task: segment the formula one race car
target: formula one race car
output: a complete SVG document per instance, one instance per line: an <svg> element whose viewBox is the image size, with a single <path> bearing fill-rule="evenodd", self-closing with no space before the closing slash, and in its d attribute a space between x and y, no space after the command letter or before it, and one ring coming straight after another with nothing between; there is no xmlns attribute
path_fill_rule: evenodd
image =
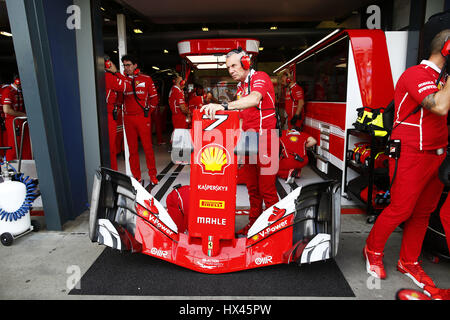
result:
<svg viewBox="0 0 450 320"><path fill-rule="evenodd" d="M177 129L173 137L172 161L180 163L190 163L190 207L187 228L184 232L180 230L166 209L137 181L131 177L102 167L95 176L90 210L89 235L91 240L119 250L143 253L200 272L215 274L231 272L265 266L295 262L301 264L333 258L337 255L340 231L340 184L333 181L326 181L298 187L277 203L263 212L249 230L246 237L235 237L235 228L237 158L241 155L254 156L258 150L258 132L240 132L237 112L218 112L213 121L195 110L191 129Z"/></svg>

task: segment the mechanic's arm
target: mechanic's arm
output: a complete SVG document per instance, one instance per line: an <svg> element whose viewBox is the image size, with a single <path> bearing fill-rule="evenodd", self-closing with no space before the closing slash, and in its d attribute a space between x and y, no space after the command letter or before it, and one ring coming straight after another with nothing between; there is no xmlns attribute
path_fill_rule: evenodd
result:
<svg viewBox="0 0 450 320"><path fill-rule="evenodd" d="M3 111L4 113L14 117L26 117L26 114L22 112L16 111L14 110L10 104L4 104L3 107Z"/></svg>
<svg viewBox="0 0 450 320"><path fill-rule="evenodd" d="M428 95L422 102L422 106L427 109L431 112L442 116L446 116L450 108L450 81L447 81L443 89L434 93Z"/></svg>
<svg viewBox="0 0 450 320"><path fill-rule="evenodd" d="M304 106L304 99L300 99L298 102L297 108L295 114L295 116L300 116L301 113Z"/></svg>
<svg viewBox="0 0 450 320"><path fill-rule="evenodd" d="M148 98L149 104L152 109L156 109L159 103L159 99L157 91L153 81L152 81L148 84L150 85L150 89L148 92Z"/></svg>
<svg viewBox="0 0 450 320"><path fill-rule="evenodd" d="M309 148L317 144L317 140L314 138L310 136L310 137L307 138L305 146L307 148Z"/></svg>
<svg viewBox="0 0 450 320"><path fill-rule="evenodd" d="M111 66L109 68L105 69L110 72L115 76L117 81L112 81L111 85L111 89L117 92L125 92L127 88L126 83L126 77L119 72L113 62L111 62Z"/></svg>
<svg viewBox="0 0 450 320"><path fill-rule="evenodd" d="M257 91L253 91L248 95L237 100L228 103L228 110L241 110L249 108L258 106L263 97L261 93ZM203 106L200 110L200 112L206 111L204 113L212 119L213 119L216 111L224 110L224 107L220 104L216 104L212 103Z"/></svg>
<svg viewBox="0 0 450 320"><path fill-rule="evenodd" d="M181 111L184 115L188 116L190 112L189 111L188 105L185 103L181 103L179 106Z"/></svg>

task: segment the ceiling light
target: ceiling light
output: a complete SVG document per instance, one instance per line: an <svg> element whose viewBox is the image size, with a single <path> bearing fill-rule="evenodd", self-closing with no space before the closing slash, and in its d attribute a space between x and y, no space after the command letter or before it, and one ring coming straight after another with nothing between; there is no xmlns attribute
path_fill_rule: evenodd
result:
<svg viewBox="0 0 450 320"><path fill-rule="evenodd" d="M112 50L114 51L112 52L117 54L117 50Z"/></svg>
<svg viewBox="0 0 450 320"><path fill-rule="evenodd" d="M277 26L272 26L271 25L270 30L277 30L278 29Z"/></svg>
<svg viewBox="0 0 450 320"><path fill-rule="evenodd" d="M8 32L4 31L0 31L0 34L4 36L11 37L12 37L12 34Z"/></svg>
<svg viewBox="0 0 450 320"><path fill-rule="evenodd" d="M151 67L156 70L160 70L158 67L154 66Z"/></svg>
<svg viewBox="0 0 450 320"><path fill-rule="evenodd" d="M137 34L141 34L144 32L140 29L137 28L132 31L135 31L133 32Z"/></svg>
<svg viewBox="0 0 450 320"><path fill-rule="evenodd" d="M196 68L200 70L211 69L225 69L227 68L225 64L210 63L206 64L206 63L204 64L200 64L196 65Z"/></svg>
<svg viewBox="0 0 450 320"><path fill-rule="evenodd" d="M194 55L186 56L186 57L192 64L207 63L224 63L226 62L226 58L225 54L219 56L213 55L197 55L199 56Z"/></svg>
<svg viewBox="0 0 450 320"><path fill-rule="evenodd" d="M169 51L165 49L164 50L163 52L166 54L170 52Z"/></svg>
<svg viewBox="0 0 450 320"><path fill-rule="evenodd" d="M202 31L206 32L210 30L209 29L208 27L202 27Z"/></svg>
<svg viewBox="0 0 450 320"><path fill-rule="evenodd" d="M99 8L103 11L107 11L102 7Z"/></svg>
<svg viewBox="0 0 450 320"><path fill-rule="evenodd" d="M257 50L262 51L264 50L264 47L258 47L260 48Z"/></svg>

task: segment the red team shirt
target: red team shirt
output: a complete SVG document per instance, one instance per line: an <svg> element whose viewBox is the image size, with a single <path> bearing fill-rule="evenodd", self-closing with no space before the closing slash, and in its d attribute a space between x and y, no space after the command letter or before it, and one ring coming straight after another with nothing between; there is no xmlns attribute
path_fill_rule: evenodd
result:
<svg viewBox="0 0 450 320"><path fill-rule="evenodd" d="M144 116L144 111L142 107L149 107L151 112L155 110L158 103L158 95L155 86L151 77L147 75L141 74L131 77L117 74L119 79L125 81L124 85L120 85L119 90L115 91L123 91L124 99L124 113L127 115L134 115L132 116L140 115ZM135 81L135 90L139 103L136 100L136 98L133 92L133 88L132 83L133 77Z"/></svg>
<svg viewBox="0 0 450 320"><path fill-rule="evenodd" d="M119 93L117 92L122 92L126 90L126 86L124 80L109 72L105 72L105 87L107 91L106 93L107 111L111 113L113 112L114 106L118 101Z"/></svg>
<svg viewBox="0 0 450 320"><path fill-rule="evenodd" d="M286 91L285 98L285 110L287 114L289 119L290 119L294 116L297 109L298 103L298 101L303 100L304 100L304 93L303 89L297 84L295 83L289 87ZM302 118L303 120L304 111L304 107L301 112Z"/></svg>
<svg viewBox="0 0 450 320"><path fill-rule="evenodd" d="M392 139L400 139L402 144L417 150L435 150L447 146L448 142L448 138L447 117L437 115L422 107L417 113L411 115L393 130ZM411 67L404 72L397 83L394 97L396 108L395 121L394 126L404 119L422 102L424 98L433 93L439 91L436 82L439 76L440 70L436 65L424 59L419 65ZM441 82L440 86L443 87L444 83Z"/></svg>
<svg viewBox="0 0 450 320"><path fill-rule="evenodd" d="M169 105L172 113L172 117L173 123L175 128L187 128L186 118L185 114L181 111L181 107L179 107L183 104L186 104L185 101L184 93L183 92L179 87L174 85L171 89L169 95Z"/></svg>
<svg viewBox="0 0 450 320"><path fill-rule="evenodd" d="M240 111L240 117L243 121L242 129L245 131L251 129L255 130L268 129L276 129L275 104L275 95L273 86L270 77L266 74L268 73L252 70L250 72L250 92L256 91L262 94L262 99L260 102L258 107L252 107ZM248 76L244 83L240 82L238 85L237 94L237 98L239 99L248 95Z"/></svg>
<svg viewBox="0 0 450 320"><path fill-rule="evenodd" d="M8 85L0 85L0 105L1 103L0 110L0 115L2 118L6 118L5 117L3 110L3 105L2 101L3 91L8 87L10 86Z"/></svg>
<svg viewBox="0 0 450 320"><path fill-rule="evenodd" d="M198 96L194 94L194 95L191 96L189 100L189 109L192 113L195 109L200 109L203 105L203 98L202 96Z"/></svg>
<svg viewBox="0 0 450 320"><path fill-rule="evenodd" d="M4 89L2 93L1 103L2 105L9 104L15 111L24 112L25 114L25 108L22 94L14 84L12 84ZM15 116L13 116L5 114L6 119L10 118L11 119L15 118Z"/></svg>

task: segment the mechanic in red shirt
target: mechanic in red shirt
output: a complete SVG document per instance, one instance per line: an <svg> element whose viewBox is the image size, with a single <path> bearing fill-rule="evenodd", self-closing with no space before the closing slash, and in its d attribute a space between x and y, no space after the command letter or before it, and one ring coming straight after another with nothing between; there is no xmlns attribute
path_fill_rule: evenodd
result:
<svg viewBox="0 0 450 320"><path fill-rule="evenodd" d="M7 146L7 136L5 122L5 115L3 111L3 108L0 108L0 145L3 146ZM0 102L1 104L3 90L10 86L7 84L1 84L0 87ZM0 152L0 156L2 157L6 155L6 151L1 150Z"/></svg>
<svg viewBox="0 0 450 320"><path fill-rule="evenodd" d="M204 94L203 89L204 88L199 85L195 85L195 89L194 93L190 96L189 103L189 111L192 116L193 111L202 107L204 102L203 99Z"/></svg>
<svg viewBox="0 0 450 320"><path fill-rule="evenodd" d="M291 179L300 178L301 170L304 167L308 164L307 149L317 144L317 141L313 137L306 133L293 129L289 130L283 130L282 136L280 137L281 151L279 166L278 177L285 179Z"/></svg>
<svg viewBox="0 0 450 320"><path fill-rule="evenodd" d="M117 123L118 113L121 112L120 106L122 101L119 101L119 92L126 91L126 81L118 78L116 72L108 71L111 67L112 61L108 61L104 63L106 68L105 73L105 83L106 97L107 107L108 121L109 141L110 155L111 169L118 170L117 159L117 144L116 140L117 136Z"/></svg>
<svg viewBox="0 0 450 320"><path fill-rule="evenodd" d="M158 182L152 143L151 114L155 109L158 104L158 96L153 81L151 77L140 72L136 58L129 55L124 55L121 60L124 67L125 76L118 73L114 65L110 71L117 74L120 79L124 80L118 91L123 91L124 99L124 127L130 154L129 157L130 168L133 175L136 180L141 181L141 175L138 142L138 137L141 142L144 150L150 181L155 186Z"/></svg>
<svg viewBox="0 0 450 320"><path fill-rule="evenodd" d="M185 82L182 77L177 75L173 81L173 85L169 93L169 104L172 115L172 121L174 129L184 129L188 128L189 120L189 111L188 106L186 103L184 94L183 90L184 88Z"/></svg>
<svg viewBox="0 0 450 320"><path fill-rule="evenodd" d="M302 128L305 116L304 107L304 92L302 87L298 85L295 81L292 81L292 76L288 72L284 72L281 78L281 82L282 86L285 86L285 91L284 106L287 116L287 123L289 129L296 128Z"/></svg>
<svg viewBox="0 0 450 320"><path fill-rule="evenodd" d="M400 141L400 155L397 166L393 158L389 158L389 168L391 181L396 169L396 174L391 189L391 202L378 217L368 237L363 251L366 262L367 273L375 277L384 279L386 275L382 259L384 247L390 235L401 223L405 221L399 261L397 265L398 270L409 277L418 285L423 288L424 286L435 287L433 281L424 271L418 261L430 214L435 210L443 190L443 184L438 177L438 169L445 157L445 152L448 142L447 115L450 105L450 85L441 83L437 87L436 83L445 61L444 57L441 53L445 40L450 34L450 28L437 34L431 44L431 54L428 60L422 61L419 65L411 67L404 72L397 83L394 96L395 102L395 113L394 126L391 139ZM413 113L417 108L421 105L417 112Z"/></svg>
<svg viewBox="0 0 450 320"><path fill-rule="evenodd" d="M6 160L10 161L18 158L18 152L16 152L14 137L14 130L16 131L17 145L20 149L22 126L25 120L16 120L14 129L13 122L14 118L19 117L26 117L26 114L19 75L14 77L14 82L3 90L1 102L5 116L5 124L7 136L7 145L13 148L6 151ZM31 148L28 125L26 125L24 132L22 154L22 159L32 159Z"/></svg>
<svg viewBox="0 0 450 320"><path fill-rule="evenodd" d="M240 110L241 126L242 131L255 131L259 133L259 143L257 164L245 163L244 170L247 174L246 183L249 195L250 204L249 223L237 235L245 235L251 226L263 211L263 201L267 209L279 201L275 185L278 168L279 137L276 129L275 92L270 78L266 73L251 69L250 58L242 49L238 48L229 52L226 57L226 65L229 73L234 81L239 81L237 91L237 100L220 104L211 103L203 106L200 111L204 111L206 115L213 119L216 111L221 110ZM276 141L276 147L272 146L272 141Z"/></svg>

